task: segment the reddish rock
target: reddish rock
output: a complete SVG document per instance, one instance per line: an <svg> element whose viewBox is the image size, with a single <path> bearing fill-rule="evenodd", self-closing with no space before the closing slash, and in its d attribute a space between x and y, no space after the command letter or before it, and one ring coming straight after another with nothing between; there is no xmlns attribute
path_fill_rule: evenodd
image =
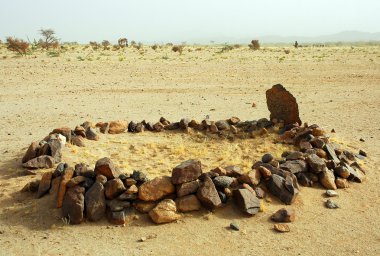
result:
<svg viewBox="0 0 380 256"><path fill-rule="evenodd" d="M308 171L308 167L306 162L303 160L290 160L283 163L280 166L280 168L288 171L294 174L302 172L304 172Z"/></svg>
<svg viewBox="0 0 380 256"><path fill-rule="evenodd" d="M37 152L39 148L39 143L37 142L32 142L28 149L27 150L23 158L22 159L22 163L25 163L32 159L37 157Z"/></svg>
<svg viewBox="0 0 380 256"><path fill-rule="evenodd" d="M327 188L325 189L330 189L334 190L338 188L337 187L335 183L335 178L334 173L326 168L319 174L319 180L323 187Z"/></svg>
<svg viewBox="0 0 380 256"><path fill-rule="evenodd" d="M153 125L153 130L157 132L159 132L163 130L164 129L164 125L160 122L158 122ZM146 128L149 130L149 127Z"/></svg>
<svg viewBox="0 0 380 256"><path fill-rule="evenodd" d="M245 174L241 175L238 179L240 183L248 183L246 184L257 186L260 182L261 176L260 171L256 169L252 169L252 170Z"/></svg>
<svg viewBox="0 0 380 256"><path fill-rule="evenodd" d="M39 185L37 194L37 198L41 198L44 195L49 191L51 185L52 173L53 172L47 172L43 174Z"/></svg>
<svg viewBox="0 0 380 256"><path fill-rule="evenodd" d="M95 182L91 188L86 192L85 197L86 214L87 218L91 221L97 221L101 219L105 214L106 210L106 201L104 193L104 186L99 182Z"/></svg>
<svg viewBox="0 0 380 256"><path fill-rule="evenodd" d="M276 174L272 174L271 178L267 181L267 187L270 193L277 197L283 202L286 204L292 204L297 196L299 192L296 185L294 180L289 176L289 178L285 178L280 176Z"/></svg>
<svg viewBox="0 0 380 256"><path fill-rule="evenodd" d="M72 136L71 140L71 144L79 147L85 147L85 145L84 138L81 136Z"/></svg>
<svg viewBox="0 0 380 256"><path fill-rule="evenodd" d="M349 186L349 184L347 180L342 178L338 178L340 177L336 178L335 183L337 187L338 188L342 189L343 188L348 188Z"/></svg>
<svg viewBox="0 0 380 256"><path fill-rule="evenodd" d="M50 134L60 134L66 137L66 141L69 142L71 139L71 135L72 131L71 128L67 127L60 127L62 128L57 128L53 130Z"/></svg>
<svg viewBox="0 0 380 256"><path fill-rule="evenodd" d="M98 134L97 134L96 130L91 127L88 127L86 130L86 138L90 140L93 140L98 141L100 139Z"/></svg>
<svg viewBox="0 0 380 256"><path fill-rule="evenodd" d="M38 190L40 181L38 180L33 180L35 181L28 182L21 190L21 192L37 192Z"/></svg>
<svg viewBox="0 0 380 256"><path fill-rule="evenodd" d="M125 132L128 128L128 122L124 121L119 121L120 120L116 121L112 121L109 123L109 127L108 132L110 134L119 134Z"/></svg>
<svg viewBox="0 0 380 256"><path fill-rule="evenodd" d="M274 226L274 230L281 233L290 232L290 229L288 225L286 224L275 224Z"/></svg>
<svg viewBox="0 0 380 256"><path fill-rule="evenodd" d="M66 191L67 187L66 186L70 179L73 177L74 171L72 168L66 168L65 171L61 177L62 177L57 196L57 208L61 208Z"/></svg>
<svg viewBox="0 0 380 256"><path fill-rule="evenodd" d="M256 196L256 195L247 189L238 189L233 191L233 193L234 201L238 208L244 213L251 215L255 215L260 209L260 201Z"/></svg>
<svg viewBox="0 0 380 256"><path fill-rule="evenodd" d="M268 180L271 176L272 174L270 170L263 166L259 166L258 168L257 166L257 169L260 173L262 177L266 180Z"/></svg>
<svg viewBox="0 0 380 256"><path fill-rule="evenodd" d="M294 96L289 92L280 84L276 84L270 89L266 91L267 105L270 112L270 118L271 120L275 118L278 120L283 120L285 125L289 124L298 123L300 126L302 122L299 117L298 105Z"/></svg>
<svg viewBox="0 0 380 256"><path fill-rule="evenodd" d="M34 169L41 168L51 168L54 166L55 162L54 158L50 156L46 155L41 155L41 156L34 158L28 161L22 165L23 167L28 168Z"/></svg>
<svg viewBox="0 0 380 256"><path fill-rule="evenodd" d="M124 225L125 223L125 215L124 211L115 211L115 212L108 210L107 213L107 218L110 223L116 225Z"/></svg>
<svg viewBox="0 0 380 256"><path fill-rule="evenodd" d="M293 222L295 219L295 212L293 209L289 208L290 209L283 208L279 210L271 216L271 219L276 222Z"/></svg>
<svg viewBox="0 0 380 256"><path fill-rule="evenodd" d="M220 176L225 176L227 175L227 171L223 168L222 167L218 167L210 171L216 173Z"/></svg>
<svg viewBox="0 0 380 256"><path fill-rule="evenodd" d="M153 209L157 204L156 202L148 201L139 201L134 204L135 209L142 213L147 213Z"/></svg>
<svg viewBox="0 0 380 256"><path fill-rule="evenodd" d="M84 203L84 195L85 189L79 186L75 186L68 189L64 197L63 203L62 206L62 213L64 217L68 219L70 224L80 224L83 219Z"/></svg>
<svg viewBox="0 0 380 256"><path fill-rule="evenodd" d="M232 166L228 166L224 168L226 171L227 176L234 177L238 177L244 174L244 173L241 169L240 167L233 165Z"/></svg>
<svg viewBox="0 0 380 256"><path fill-rule="evenodd" d="M201 206L201 205L198 199L195 195L188 195L186 196L177 198L175 202L176 202L176 204L178 211L182 212L186 212L200 210Z"/></svg>
<svg viewBox="0 0 380 256"><path fill-rule="evenodd" d="M210 210L212 210L218 207L222 204L215 186L211 178L207 176L206 176L203 183L200 187L197 192L197 196L200 201L204 207Z"/></svg>
<svg viewBox="0 0 380 256"><path fill-rule="evenodd" d="M105 195L107 199L111 199L115 198L125 191L126 189L122 181L118 178L117 179L113 179L108 181L107 182L105 185Z"/></svg>
<svg viewBox="0 0 380 256"><path fill-rule="evenodd" d="M121 173L115 166L111 159L110 159L106 157L100 159L96 162L95 169L95 171L94 169L96 175L103 175L109 179L114 179L118 177Z"/></svg>
<svg viewBox="0 0 380 256"><path fill-rule="evenodd" d="M58 193L62 177L60 176L58 177L56 177L51 180L51 184L49 192L49 194L53 196L55 200L56 200ZM56 201L53 202L56 203Z"/></svg>
<svg viewBox="0 0 380 256"><path fill-rule="evenodd" d="M191 159L181 163L181 164L175 167L172 171L172 183L175 184L180 184L192 181L198 179L198 178L202 173L201 162L198 160Z"/></svg>
<svg viewBox="0 0 380 256"><path fill-rule="evenodd" d="M139 199L143 200L144 201L155 201L162 198L167 195L171 194L175 192L175 188L171 181L171 178L167 176L160 176L162 177L157 177L150 181L144 183L139 187L139 191L138 195Z"/></svg>
<svg viewBox="0 0 380 256"><path fill-rule="evenodd" d="M170 199L166 199L162 201L161 201L156 207L149 212L149 215L153 222L157 224L167 223L175 221L179 219L180 219L181 215L177 214L177 210L176 205L174 201Z"/></svg>
<svg viewBox="0 0 380 256"><path fill-rule="evenodd" d="M182 197L193 193L196 193L200 185L199 181L197 180L189 182L180 184L176 186L176 190L177 194L178 197Z"/></svg>
<svg viewBox="0 0 380 256"><path fill-rule="evenodd" d="M86 135L85 129L81 126L76 126L74 130L74 134L78 136L84 137L85 139Z"/></svg>

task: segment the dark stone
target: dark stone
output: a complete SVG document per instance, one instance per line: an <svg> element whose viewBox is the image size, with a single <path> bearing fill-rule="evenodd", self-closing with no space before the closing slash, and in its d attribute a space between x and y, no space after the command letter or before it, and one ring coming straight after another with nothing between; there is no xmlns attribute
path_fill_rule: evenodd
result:
<svg viewBox="0 0 380 256"><path fill-rule="evenodd" d="M271 178L269 179L267 183L267 187L270 192L271 193L277 197L283 202L286 204L292 204L298 194L298 189L295 188L293 183L289 185L289 179L287 182L285 178L275 174L272 174Z"/></svg>
<svg viewBox="0 0 380 256"><path fill-rule="evenodd" d="M310 177L309 173L297 173L296 175L298 183L302 185L302 186L311 187L313 186L313 181Z"/></svg>
<svg viewBox="0 0 380 256"><path fill-rule="evenodd" d="M70 224L80 224L83 219L84 203L84 194L85 190L83 187L77 186L73 186L75 187L68 188L65 194L62 206L62 212L63 216L69 220Z"/></svg>
<svg viewBox="0 0 380 256"><path fill-rule="evenodd" d="M46 155L41 155L41 156L34 158L23 164L22 166L26 168L36 169L41 168L52 168L54 165L55 161L53 157Z"/></svg>
<svg viewBox="0 0 380 256"><path fill-rule="evenodd" d="M285 156L286 160L304 160L305 158L303 153L299 151L292 151L294 152L290 152Z"/></svg>
<svg viewBox="0 0 380 256"><path fill-rule="evenodd" d="M227 176L234 177L238 177L244 174L244 172L242 171L240 167L233 165L232 166L228 166L224 168L226 170L227 174Z"/></svg>
<svg viewBox="0 0 380 256"><path fill-rule="evenodd" d="M339 208L339 205L338 205L330 199L328 199L325 203L326 208L332 209L336 209Z"/></svg>
<svg viewBox="0 0 380 256"><path fill-rule="evenodd" d="M108 181L107 182L105 185L105 194L106 198L111 199L112 199L118 196L126 190L126 189L123 183L120 179L116 178L118 179L112 179Z"/></svg>
<svg viewBox="0 0 380 256"><path fill-rule="evenodd" d="M106 203L110 210L114 212L119 211L123 211L123 210L131 207L131 203L127 201L117 200L119 199L114 199L106 202Z"/></svg>
<svg viewBox="0 0 380 256"><path fill-rule="evenodd" d="M234 178L227 176L218 176L213 179L213 181L216 187L222 188L226 188L230 187L231 183L232 184L234 180Z"/></svg>
<svg viewBox="0 0 380 256"><path fill-rule="evenodd" d="M328 158L333 161L337 164L341 163L340 162L340 161L337 156L332 145L328 144L325 144L324 148L323 148L327 154Z"/></svg>
<svg viewBox="0 0 380 256"><path fill-rule="evenodd" d="M230 126L226 120L220 120L216 122L215 123L216 127L217 125L218 130L229 130L230 128Z"/></svg>
<svg viewBox="0 0 380 256"><path fill-rule="evenodd" d="M196 193L200 185L199 181L197 180L189 182L180 184L176 186L176 190L177 194L178 197L182 197L191 194Z"/></svg>
<svg viewBox="0 0 380 256"><path fill-rule="evenodd" d="M98 141L99 139L99 137L95 130L96 129L94 129L91 127L90 127L86 129L86 138L89 140L93 140Z"/></svg>
<svg viewBox="0 0 380 256"><path fill-rule="evenodd" d="M89 170L89 166L83 163L80 163L75 165L74 170L76 176L82 176L93 179L94 177L95 179L96 175L94 171L90 169Z"/></svg>
<svg viewBox="0 0 380 256"><path fill-rule="evenodd" d="M86 191L85 198L86 214L87 218L91 221L97 221L101 219L105 214L106 210L106 202L104 192L104 186L99 182L95 182L87 192Z"/></svg>
<svg viewBox="0 0 380 256"><path fill-rule="evenodd" d="M260 209L260 201L256 196L256 195L251 192L247 189L238 189L233 191L233 195L234 201L238 208L244 213L251 215L255 215Z"/></svg>
<svg viewBox="0 0 380 256"><path fill-rule="evenodd" d="M207 177L206 177L204 181L200 187L197 192L197 196L198 198L201 202L204 207L210 210L212 210L220 206L222 202L221 201L219 197L218 193L213 182L211 178Z"/></svg>
<svg viewBox="0 0 380 256"><path fill-rule="evenodd" d="M60 127L62 128L57 128L53 130L50 134L59 134L63 135L66 139L67 142L70 142L71 140L72 130L68 127Z"/></svg>
<svg viewBox="0 0 380 256"><path fill-rule="evenodd" d="M315 173L319 173L321 172L326 168L326 164L324 160L319 157L315 154L310 154L306 159L306 161L310 167L310 171Z"/></svg>
<svg viewBox="0 0 380 256"><path fill-rule="evenodd" d="M189 118L184 118L180 120L179 125L180 128L183 129L183 130L188 128L189 124L191 121Z"/></svg>
<svg viewBox="0 0 380 256"><path fill-rule="evenodd" d="M270 112L270 118L271 120L275 118L278 120L283 120L285 125L295 123L301 124L302 123L299 117L298 105L294 96L289 92L280 84L276 84L270 89L266 91L266 95L268 108Z"/></svg>
<svg viewBox="0 0 380 256"><path fill-rule="evenodd" d="M153 131L157 132L161 132L164 128L164 125L160 122L158 122L154 124L153 127Z"/></svg>
<svg viewBox="0 0 380 256"><path fill-rule="evenodd" d="M128 132L133 132L131 133L136 132L136 130L137 124L135 122L131 121L128 125Z"/></svg>
<svg viewBox="0 0 380 256"><path fill-rule="evenodd" d="M60 162L61 160L62 155L61 150L62 146L61 142L57 139L50 139L47 143L49 147L49 151L50 153L49 155L53 157L56 163Z"/></svg>
<svg viewBox="0 0 380 256"><path fill-rule="evenodd" d="M164 129L167 130L176 130L180 128L180 126L179 122L173 122L175 123L171 123L165 126Z"/></svg>
<svg viewBox="0 0 380 256"><path fill-rule="evenodd" d="M322 149L325 145L325 144L324 140L323 140L319 138L312 138L314 139L310 140L310 144L311 143L313 147Z"/></svg>
<svg viewBox="0 0 380 256"><path fill-rule="evenodd" d="M346 163L341 162L341 165L345 167L349 172L350 174L348 178L346 179L350 180L354 180L353 181L361 183L362 182L362 178L361 178L356 170Z"/></svg>
<svg viewBox="0 0 380 256"><path fill-rule="evenodd" d="M149 180L144 172L137 170L133 170L133 172L131 176L132 180L133 179L139 183L143 183Z"/></svg>
<svg viewBox="0 0 380 256"><path fill-rule="evenodd" d="M262 156L262 162L264 163L268 163L270 162L275 158L269 153L265 154Z"/></svg>
<svg viewBox="0 0 380 256"><path fill-rule="evenodd" d="M145 130L145 128L144 124L141 123L137 123L135 128L135 132L138 133L144 132Z"/></svg>
<svg viewBox="0 0 380 256"><path fill-rule="evenodd" d="M154 124L151 122L149 122L145 124L145 128L149 131L154 131Z"/></svg>
<svg viewBox="0 0 380 256"><path fill-rule="evenodd" d="M87 179L86 177L82 176L78 176L74 177L68 181L66 185L67 187L71 187L76 186L85 181L85 179Z"/></svg>
<svg viewBox="0 0 380 256"><path fill-rule="evenodd" d="M226 204L228 199L226 195L226 194L220 191L218 191L219 199L220 197L221 202L225 204L225 202Z"/></svg>
<svg viewBox="0 0 380 256"><path fill-rule="evenodd" d="M191 159L183 162L172 170L172 183L175 184L180 184L195 180L202 174L201 162L198 160Z"/></svg>
<svg viewBox="0 0 380 256"><path fill-rule="evenodd" d="M53 173L53 177L55 177L53 178L61 176L64 172L64 170L69 166L65 163L59 163Z"/></svg>
<svg viewBox="0 0 380 256"><path fill-rule="evenodd" d="M295 212L293 209L289 209L283 208L279 210L271 216L271 220L275 221L276 222L293 222L295 219Z"/></svg>
<svg viewBox="0 0 380 256"><path fill-rule="evenodd" d="M26 184L21 190L21 192L37 192L39 188L40 180L36 180L32 181Z"/></svg>
<svg viewBox="0 0 380 256"><path fill-rule="evenodd" d="M361 155L365 157L367 157L367 153L364 151L360 149L359 151L359 155Z"/></svg>
<svg viewBox="0 0 380 256"><path fill-rule="evenodd" d="M37 195L37 198L40 198L48 192L50 188L51 184L52 176L52 172L47 172L45 173L44 173L39 184Z"/></svg>
<svg viewBox="0 0 380 256"><path fill-rule="evenodd" d="M308 171L308 168L306 162L302 160L290 160L292 161L287 161L284 163L280 165L280 168L288 171L294 174L302 172L304 172Z"/></svg>
<svg viewBox="0 0 380 256"><path fill-rule="evenodd" d="M27 150L23 158L22 159L22 163L25 163L32 159L37 157L37 153L39 148L39 143L37 142L32 142L28 149Z"/></svg>
<svg viewBox="0 0 380 256"><path fill-rule="evenodd" d="M266 118L262 118L258 120L257 121L255 124L256 127L259 128L269 128L273 126L273 123Z"/></svg>
<svg viewBox="0 0 380 256"><path fill-rule="evenodd" d="M230 222L230 227L232 230L239 231L240 229L240 227L238 226L239 225L233 222L231 224Z"/></svg>
<svg viewBox="0 0 380 256"><path fill-rule="evenodd" d="M124 225L125 223L125 215L124 211L117 211L115 212L111 211L107 211L107 218L110 223L116 225Z"/></svg>
<svg viewBox="0 0 380 256"><path fill-rule="evenodd" d="M299 143L299 147L302 152L304 152L313 148L310 142L306 141L302 141Z"/></svg>
<svg viewBox="0 0 380 256"><path fill-rule="evenodd" d="M115 166L113 162L109 158L105 157L106 158L102 158L97 161L95 167L95 174L98 175L100 174L106 176L108 180L109 179L113 179L116 178L121 174Z"/></svg>

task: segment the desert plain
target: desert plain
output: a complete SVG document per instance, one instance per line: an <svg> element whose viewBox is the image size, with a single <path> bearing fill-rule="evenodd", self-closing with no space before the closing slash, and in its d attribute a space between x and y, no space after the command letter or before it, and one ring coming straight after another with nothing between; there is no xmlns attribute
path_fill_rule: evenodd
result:
<svg viewBox="0 0 380 256"><path fill-rule="evenodd" d="M2 45L0 49L0 154L0 255L247 255L380 255L380 249L380 142L380 46L372 45L287 48L291 51L286 55L284 47L264 46L255 52L246 46L222 52L223 46L185 46L182 54L172 52L171 47L165 46L154 50L147 45L139 50L131 47L115 51L94 50L82 45L71 45L58 54L36 51L24 57L16 56ZM265 91L280 82L297 98L302 122L316 123L328 131L334 129L337 133L330 133L331 138L354 152L364 150L369 155L363 162L367 174L364 183L350 183L350 188L338 190L339 196L333 199L341 206L335 210L324 207L324 189L318 185L312 188L302 187L296 202L292 206L296 212L296 221L289 224L291 231L287 233L278 233L273 230L273 223L269 219L272 213L285 206L273 196L271 202L265 202L263 211L252 217L246 217L229 205L212 213L205 210L189 214L175 223L156 225L143 214L137 219L130 217L124 227L111 225L105 220L95 223L88 222L77 225L66 225L47 197L36 199L33 194L19 192L24 185L34 179L38 179L45 170L39 170L36 176L25 175L20 160L31 142L42 139L55 128L65 126L73 127L86 121L141 120L158 121L161 115L173 122L185 117L201 120L208 116L213 120L226 119L236 115L243 120L256 120L270 115L266 105ZM188 134L125 134L120 135L101 135L99 142L88 142L85 148L70 146L64 149L64 160L71 163L85 162L93 166L97 158L108 156L127 172L137 169L144 171L151 177L170 173L171 169L184 160L198 157L204 165L204 172L218 165L237 164L246 170L267 151L278 155L284 149L259 137L251 140L228 142L193 136ZM227 227L233 221L239 224L240 231L233 231ZM139 243L141 237L151 238Z"/></svg>

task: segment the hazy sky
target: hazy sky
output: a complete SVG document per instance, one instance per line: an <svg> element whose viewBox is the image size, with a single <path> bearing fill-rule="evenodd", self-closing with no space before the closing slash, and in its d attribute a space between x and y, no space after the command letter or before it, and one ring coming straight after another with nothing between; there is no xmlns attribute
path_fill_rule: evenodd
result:
<svg viewBox="0 0 380 256"><path fill-rule="evenodd" d="M66 0L57 1L51 0L0 0L0 38L3 39L7 36L15 36L23 38L27 36L31 39L39 37L38 32L39 28L54 28L61 41L70 41L87 42L91 40L99 41L105 39L113 41L122 36L136 41L151 42L183 41L201 38L211 39L215 37L225 36L237 38L270 35L283 35L312 36L329 34L349 30L357 30L367 32L380 32L380 0L374 0L241 0L190 0L186 1L176 0Z"/></svg>

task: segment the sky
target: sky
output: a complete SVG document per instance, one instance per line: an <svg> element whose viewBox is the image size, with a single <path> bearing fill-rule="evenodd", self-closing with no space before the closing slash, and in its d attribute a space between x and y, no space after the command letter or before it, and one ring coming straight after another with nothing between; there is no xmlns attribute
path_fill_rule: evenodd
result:
<svg viewBox="0 0 380 256"><path fill-rule="evenodd" d="M91 41L101 41L105 39L115 42L118 38L123 37L140 42L181 42L222 37L239 38L255 38L268 35L293 36L314 36L331 34L344 31L380 32L380 0L259 0L186 0L133 0L63 0L59 1L47 0L0 0L0 39L10 36L34 40L39 38L38 30L42 28L51 28L55 30L58 38L65 42L74 41L84 43Z"/></svg>

